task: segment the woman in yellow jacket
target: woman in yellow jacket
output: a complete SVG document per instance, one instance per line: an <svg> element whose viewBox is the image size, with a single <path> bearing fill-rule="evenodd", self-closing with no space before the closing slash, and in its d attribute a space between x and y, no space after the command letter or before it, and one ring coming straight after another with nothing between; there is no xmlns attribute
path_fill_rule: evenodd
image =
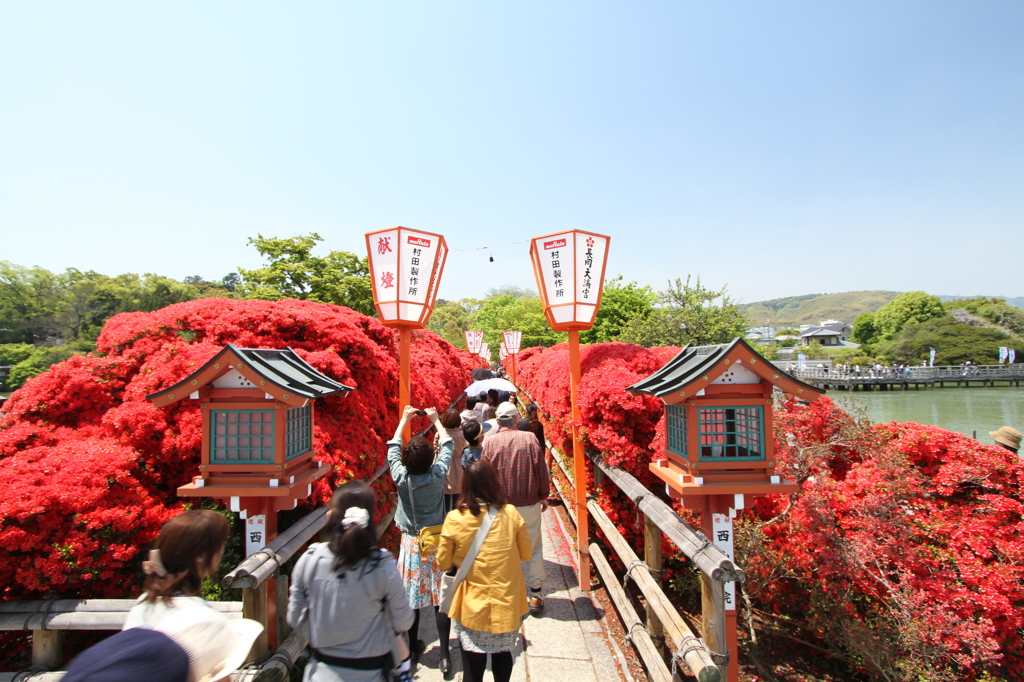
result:
<svg viewBox="0 0 1024 682"><path fill-rule="evenodd" d="M507 503L493 466L488 460L477 460L464 469L461 494L456 508L447 515L443 526L437 557L438 566L445 572L461 565L490 506L499 509L490 530L465 579L457 588L449 610L461 647L465 682L482 682L488 654L492 655L492 670L495 682L509 682L513 666L512 650L515 645L521 623L529 611L525 584L520 562L530 560L531 547L525 524L515 507Z"/></svg>

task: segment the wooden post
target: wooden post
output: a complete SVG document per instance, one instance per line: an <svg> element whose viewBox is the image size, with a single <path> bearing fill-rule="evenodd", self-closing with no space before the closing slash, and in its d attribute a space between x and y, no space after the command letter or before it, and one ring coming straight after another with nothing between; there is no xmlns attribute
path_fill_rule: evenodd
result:
<svg viewBox="0 0 1024 682"><path fill-rule="evenodd" d="M291 631L286 619L289 590L289 575L283 574L275 580L276 624L276 632L278 644L282 642L289 636Z"/></svg>
<svg viewBox="0 0 1024 682"><path fill-rule="evenodd" d="M724 583L712 580L702 573L700 577L702 590L702 638L710 650L716 654L727 654L726 621L724 603ZM725 667L720 661L716 660L719 667ZM734 659L735 653L730 658L730 662Z"/></svg>
<svg viewBox="0 0 1024 682"><path fill-rule="evenodd" d="M579 331L568 331L570 356L570 389L573 423L572 429L573 447L573 462L577 524L579 579L579 589L585 592L591 590L588 527L586 461L583 445L578 430L577 424L581 417L579 403L578 390L581 379L581 372L579 342Z"/></svg>
<svg viewBox="0 0 1024 682"><path fill-rule="evenodd" d="M32 630L32 665L43 667L49 670L60 670L63 663L62 645L63 641L63 631L57 630Z"/></svg>
<svg viewBox="0 0 1024 682"><path fill-rule="evenodd" d="M662 568L661 531L644 513L644 540L645 562L651 570L655 572L652 576L659 586L663 584L660 574ZM660 651L664 649L664 633L662 624L652 606L648 603L646 607L646 625Z"/></svg>
<svg viewBox="0 0 1024 682"><path fill-rule="evenodd" d="M242 601L243 617L267 625L267 581L254 588L242 588ZM265 628L256 639L251 650L246 662L253 662L268 651L268 632Z"/></svg>

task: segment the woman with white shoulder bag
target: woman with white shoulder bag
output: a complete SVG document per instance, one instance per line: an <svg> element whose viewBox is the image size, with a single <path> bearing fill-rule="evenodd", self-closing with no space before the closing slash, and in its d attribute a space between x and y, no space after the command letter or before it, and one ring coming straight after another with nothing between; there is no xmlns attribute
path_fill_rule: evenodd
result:
<svg viewBox="0 0 1024 682"><path fill-rule="evenodd" d="M513 666L512 650L516 643L522 621L529 612L525 584L520 562L530 560L531 547L525 524L515 507L507 503L493 465L488 460L477 460L464 469L462 490L456 508L447 515L442 529L437 556L438 567L449 572L441 606L454 622L461 649L465 682L482 682L488 654L492 656L492 670L495 682L509 682ZM454 579L450 580L450 570L460 567Z"/></svg>

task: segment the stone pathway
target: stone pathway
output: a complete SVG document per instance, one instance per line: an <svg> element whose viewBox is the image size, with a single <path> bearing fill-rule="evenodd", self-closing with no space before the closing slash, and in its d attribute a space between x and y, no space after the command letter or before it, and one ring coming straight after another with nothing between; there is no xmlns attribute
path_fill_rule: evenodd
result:
<svg viewBox="0 0 1024 682"><path fill-rule="evenodd" d="M614 682L634 682L618 645L609 634L604 618L617 618L616 614L607 614L585 593L579 591L574 549L557 510L551 509L543 514L544 552L546 575L544 586L545 608L540 618L529 616L525 623L525 650L522 637L514 652L515 662L511 682L570 682L583 681ZM426 649L414 678L425 682L441 682L443 677L437 668L440 654L436 629L432 616L425 611L421 619L420 636L426 643ZM454 633L451 640L454 680L461 680L461 656ZM491 682L489 671L484 680Z"/></svg>

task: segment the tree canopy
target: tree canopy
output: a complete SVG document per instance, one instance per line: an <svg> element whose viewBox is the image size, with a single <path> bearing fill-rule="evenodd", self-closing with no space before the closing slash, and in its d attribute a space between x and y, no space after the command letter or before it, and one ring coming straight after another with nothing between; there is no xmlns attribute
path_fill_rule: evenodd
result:
<svg viewBox="0 0 1024 682"><path fill-rule="evenodd" d="M874 317L874 323L878 333L881 337L890 339L908 323L920 323L947 315L946 310L939 298L921 291L915 291L901 294L877 310Z"/></svg>
<svg viewBox="0 0 1024 682"><path fill-rule="evenodd" d="M726 292L726 286L719 290L706 289L701 283L699 275L693 284L689 275L684 283L679 277L658 295L659 306L655 307L649 315L633 318L627 322L617 340L647 347L660 346L679 346L689 343L700 345L723 343L743 334L747 329L748 321L738 305Z"/></svg>
<svg viewBox="0 0 1024 682"><path fill-rule="evenodd" d="M235 290L245 298L272 300L290 298L342 305L369 316L376 316L367 260L347 251L331 251L325 256L312 255L314 247L324 239L313 231L308 235L288 238L264 237L260 234L248 240L268 261L265 267L252 270L239 268L240 281Z"/></svg>

